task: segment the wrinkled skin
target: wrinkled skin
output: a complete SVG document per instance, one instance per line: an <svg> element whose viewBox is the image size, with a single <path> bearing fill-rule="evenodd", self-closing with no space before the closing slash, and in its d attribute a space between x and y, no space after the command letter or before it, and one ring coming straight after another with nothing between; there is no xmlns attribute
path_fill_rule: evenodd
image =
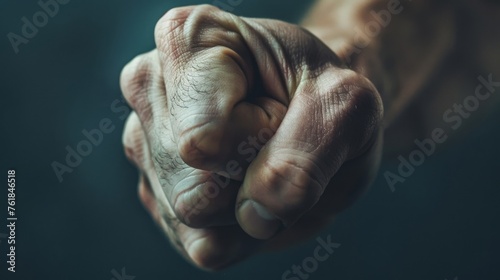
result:
<svg viewBox="0 0 500 280"><path fill-rule="evenodd" d="M211 270L224 268L263 249L288 246L315 233L331 220L334 215L349 205L371 182L377 171L382 141L380 125L383 112L381 99L376 89L368 79L350 69L321 41L300 27L280 21L237 17L211 6L204 5L172 9L162 17L155 29L156 49L132 60L123 70L121 80L123 94L134 111L128 119L123 139L127 156L140 170L139 196L145 206L179 252L198 267Z"/></svg>

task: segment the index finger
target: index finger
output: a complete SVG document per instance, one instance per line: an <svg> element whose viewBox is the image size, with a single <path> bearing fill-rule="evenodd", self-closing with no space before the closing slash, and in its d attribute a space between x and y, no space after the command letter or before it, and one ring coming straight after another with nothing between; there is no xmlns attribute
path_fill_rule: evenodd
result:
<svg viewBox="0 0 500 280"><path fill-rule="evenodd" d="M273 100L262 98L255 98L248 93L252 90L254 71L250 53L241 37L236 30L235 22L231 15L209 6L177 8L168 12L158 24L156 30L156 38L163 69L163 73L168 94L169 110L172 116L170 121L178 147L180 156L186 164L196 168L212 171L222 171L226 163L235 156L237 144L250 135L254 135L263 127L277 126L275 119L268 109Z"/></svg>

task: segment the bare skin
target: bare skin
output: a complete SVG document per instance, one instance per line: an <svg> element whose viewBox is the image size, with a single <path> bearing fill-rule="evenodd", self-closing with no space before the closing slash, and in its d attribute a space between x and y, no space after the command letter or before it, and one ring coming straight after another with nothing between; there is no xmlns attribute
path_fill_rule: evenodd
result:
<svg viewBox="0 0 500 280"><path fill-rule="evenodd" d="M303 23L303 27L274 20L241 18L207 5L177 8L170 11L158 22L155 32L157 49L136 58L123 69L121 80L123 94L134 111L128 119L123 139L127 156L141 171L139 195L145 206L179 252L196 266L211 270L224 268L262 250L289 246L312 235L331 221L334 215L351 204L369 185L376 175L382 152L384 131L403 113L450 50L455 38L448 35L454 23L452 11L434 5L434 13L423 22L415 23L415 17L428 10L429 0L404 9L406 14L393 14L391 23L365 47L353 54L352 46L357 44L348 28L356 25L362 27L370 20L368 11L385 9L386 1L323 1L318 2ZM431 43L414 45L403 39L395 45L397 36L404 36L409 30L413 30L409 37ZM434 27L426 30L426 21Z"/></svg>

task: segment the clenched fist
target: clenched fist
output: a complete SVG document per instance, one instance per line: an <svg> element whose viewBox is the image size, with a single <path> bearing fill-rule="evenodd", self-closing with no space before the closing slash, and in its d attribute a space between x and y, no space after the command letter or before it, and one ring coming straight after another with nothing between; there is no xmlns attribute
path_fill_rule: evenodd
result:
<svg viewBox="0 0 500 280"><path fill-rule="evenodd" d="M333 215L350 204L375 176L380 158L382 105L379 94L371 82L345 65L341 59L317 38L307 31L295 25L273 20L241 18L208 5L177 8L170 11L157 23L155 34L157 49L139 56L129 63L122 72L121 83L123 94L134 111L128 119L123 139L127 156L141 171L139 190L141 200L181 254L202 268L220 269L246 257L260 249L288 245L315 232L331 220Z"/></svg>

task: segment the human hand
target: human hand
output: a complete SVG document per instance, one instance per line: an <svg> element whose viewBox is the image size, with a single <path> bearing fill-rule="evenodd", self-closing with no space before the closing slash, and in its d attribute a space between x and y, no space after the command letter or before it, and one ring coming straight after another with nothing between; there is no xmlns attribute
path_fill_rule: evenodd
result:
<svg viewBox="0 0 500 280"><path fill-rule="evenodd" d="M278 244L286 246L298 238L312 234L329 221L333 215L350 204L374 178L380 157L382 104L379 94L370 81L350 69L321 41L305 30L295 25L273 20L241 18L207 5L172 9L158 22L155 32L157 50L137 57L124 68L121 79L123 94L135 112L129 118L124 134L124 144L127 155L142 172L139 188L141 200L178 250L188 259L203 268L219 269L248 256L258 248Z"/></svg>

